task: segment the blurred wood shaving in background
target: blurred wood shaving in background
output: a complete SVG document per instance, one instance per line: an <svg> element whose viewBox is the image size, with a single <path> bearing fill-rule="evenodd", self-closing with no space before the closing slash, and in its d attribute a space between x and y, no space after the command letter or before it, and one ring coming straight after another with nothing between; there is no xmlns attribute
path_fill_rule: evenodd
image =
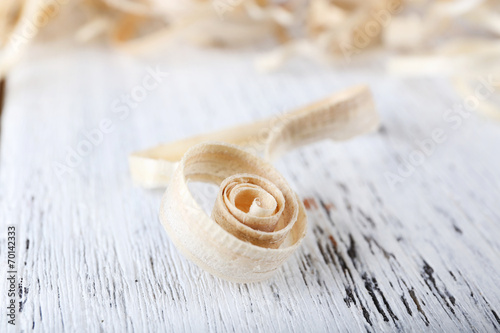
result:
<svg viewBox="0 0 500 333"><path fill-rule="evenodd" d="M231 47L275 44L274 48L257 60L257 67L265 72L282 66L289 58L299 56L325 62L348 64L361 54L380 50L386 55L388 71L399 75L429 75L436 74L466 77L488 73L500 74L500 0L295 0L281 1L259 0L190 0L181 1L143 0L3 0L0 6L0 42L2 49L0 56L0 76L4 76L20 57L22 53L41 31L39 39L71 33L77 41L84 42L100 38L119 48L135 53L158 52L178 42L187 42L202 46ZM53 35L44 32L52 25Z"/></svg>

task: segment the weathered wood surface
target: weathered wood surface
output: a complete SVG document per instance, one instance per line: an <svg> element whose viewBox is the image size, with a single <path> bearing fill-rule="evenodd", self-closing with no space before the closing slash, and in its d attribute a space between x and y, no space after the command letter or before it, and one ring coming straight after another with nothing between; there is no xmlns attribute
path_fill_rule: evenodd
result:
<svg viewBox="0 0 500 333"><path fill-rule="evenodd" d="M21 310L17 327L26 332L89 331L292 331L296 332L369 331L498 331L500 327L500 171L500 125L474 114L466 118L444 118L447 110L464 101L446 79L419 79L403 80L365 71L342 71L301 63L274 74L259 75L252 69L252 54L184 52L145 62L98 50L80 50L57 55L49 53L28 59L9 76L2 120L0 174L0 220L2 224L0 252L5 259L6 224L17 224L19 239L19 270ZM322 142L289 154L276 164L307 205L310 227L304 244L273 279L259 284L233 284L211 277L180 256L158 222L158 209L162 191L135 189L129 178L126 154L152 145L275 114L309 102L350 85L364 82L371 84L383 122L380 132L345 143ZM149 65L170 74L128 112L113 101L142 85ZM77 150L86 134L101 126L103 119L108 119L113 128L67 172L58 176L70 150ZM431 152L393 188L386 175L407 169L409 159L419 148L417 141L431 138L436 128L445 132L445 142L435 143ZM1 315L1 332L7 325L5 315Z"/></svg>

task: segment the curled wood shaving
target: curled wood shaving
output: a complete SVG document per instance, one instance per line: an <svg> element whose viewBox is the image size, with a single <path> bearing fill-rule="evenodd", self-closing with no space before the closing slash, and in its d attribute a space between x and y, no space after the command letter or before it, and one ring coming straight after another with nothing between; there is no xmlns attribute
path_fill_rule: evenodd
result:
<svg viewBox="0 0 500 333"><path fill-rule="evenodd" d="M214 275L233 282L253 282L268 279L296 249L305 235L307 222L304 207L282 176L269 164L249 153L230 144L204 143L195 146L186 152L175 172L163 198L160 211L160 218L170 238L182 254L205 270ZM189 192L187 182L191 179L222 184L211 218L202 210ZM251 200L253 205L257 198L271 196L275 203L282 199L282 206L262 217L250 211L245 203ZM250 226L263 221L263 227L272 231L263 231ZM241 191L233 195L234 187L239 185ZM232 196L231 201L223 197ZM272 228L275 221L277 226Z"/></svg>
<svg viewBox="0 0 500 333"><path fill-rule="evenodd" d="M137 184L147 188L164 187L169 183L171 175L176 167L178 162L189 148L199 143L211 141L220 141L241 146L256 154L264 153L265 158L272 161L287 151L301 145L322 139L346 140L360 133L373 129L378 123L371 94L367 86L357 86L336 94L303 108L292 111L280 116L258 121L254 123L242 125L212 133L201 135L175 142L164 144L131 154L129 161L133 180Z"/></svg>
<svg viewBox="0 0 500 333"><path fill-rule="evenodd" d="M326 99L286 114L278 119L270 119L184 140L135 153L130 156L130 167L132 176L136 183L147 187L168 186L161 203L160 218L169 236L179 250L189 259L205 270L218 277L235 282L253 282L268 279L296 249L306 234L307 219L303 205L281 174L268 162L288 151L299 146L323 139L345 140L376 129L379 121L369 89L363 85L337 93ZM192 180L212 183L220 186L211 216L207 215L198 204L189 190L188 182ZM264 160L256 155L259 150L264 152Z"/></svg>

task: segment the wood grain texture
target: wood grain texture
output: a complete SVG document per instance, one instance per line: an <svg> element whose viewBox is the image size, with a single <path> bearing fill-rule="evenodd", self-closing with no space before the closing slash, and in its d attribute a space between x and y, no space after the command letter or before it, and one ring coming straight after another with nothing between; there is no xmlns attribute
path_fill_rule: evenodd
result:
<svg viewBox="0 0 500 333"><path fill-rule="evenodd" d="M473 114L460 120L444 118L445 111L463 100L445 79L401 79L386 77L373 70L336 70L299 62L278 73L261 75L252 70L253 54L184 51L159 59L138 60L104 51L89 49L63 52L42 51L28 58L9 75L1 132L0 186L1 256L5 258L6 224L18 225L20 298L19 328L26 332L91 331L216 331L341 332L409 331L488 332L500 330L500 158L496 150L500 144L500 125ZM370 83L383 121L380 132L344 143L321 142L289 154L275 164L306 204L310 227L303 245L270 281L252 284L234 284L212 277L184 259L168 239L157 217L162 192L134 188L129 177L126 155L135 150L248 121L279 114L353 84ZM394 188L385 177L407 166L410 155L420 148L417 142L431 137L434 129L442 129L447 138ZM149 65L170 73L166 78L129 112L117 108L116 99L131 92L147 77ZM58 177L59 166L105 118L112 122L112 129L69 171ZM0 318L0 331L7 326L4 314ZM210 192L202 192L199 200L209 200Z"/></svg>

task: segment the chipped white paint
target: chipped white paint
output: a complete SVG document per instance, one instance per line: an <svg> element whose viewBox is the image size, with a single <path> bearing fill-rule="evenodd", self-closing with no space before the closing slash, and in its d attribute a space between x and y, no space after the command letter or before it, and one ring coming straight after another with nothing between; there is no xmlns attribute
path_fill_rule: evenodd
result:
<svg viewBox="0 0 500 333"><path fill-rule="evenodd" d="M500 141L500 125L473 115L454 130L442 117L445 110L461 100L446 80L416 79L405 81L381 76L372 71L339 71L298 63L296 67L267 76L254 73L251 55L187 52L141 63L124 56L93 50L82 50L55 55L46 50L27 60L9 75L6 102L2 118L0 174L0 252L5 259L6 223L16 223L18 228L22 310L18 328L26 331L173 331L385 331L399 329L406 331L491 331L500 329L500 158L497 151ZM161 192L134 188L130 182L126 158L131 151L211 130L276 114L362 81L371 84L384 123L381 132L345 143L322 142L290 154L276 164L309 208L310 229L303 245L271 281L253 284L233 284L213 278L185 260L172 245L157 218ZM442 128L448 137L394 190L385 180L385 172L396 172L418 145L414 141L430 137L434 128ZM141 83L148 67L157 65L170 75L129 113L112 102ZM85 138L85 132L99 127L104 118L109 119L111 128L71 172L58 177L53 163L62 162ZM6 327L6 315L0 316L0 332ZM0 291L5 301L5 284ZM2 275L6 268L2 258Z"/></svg>

